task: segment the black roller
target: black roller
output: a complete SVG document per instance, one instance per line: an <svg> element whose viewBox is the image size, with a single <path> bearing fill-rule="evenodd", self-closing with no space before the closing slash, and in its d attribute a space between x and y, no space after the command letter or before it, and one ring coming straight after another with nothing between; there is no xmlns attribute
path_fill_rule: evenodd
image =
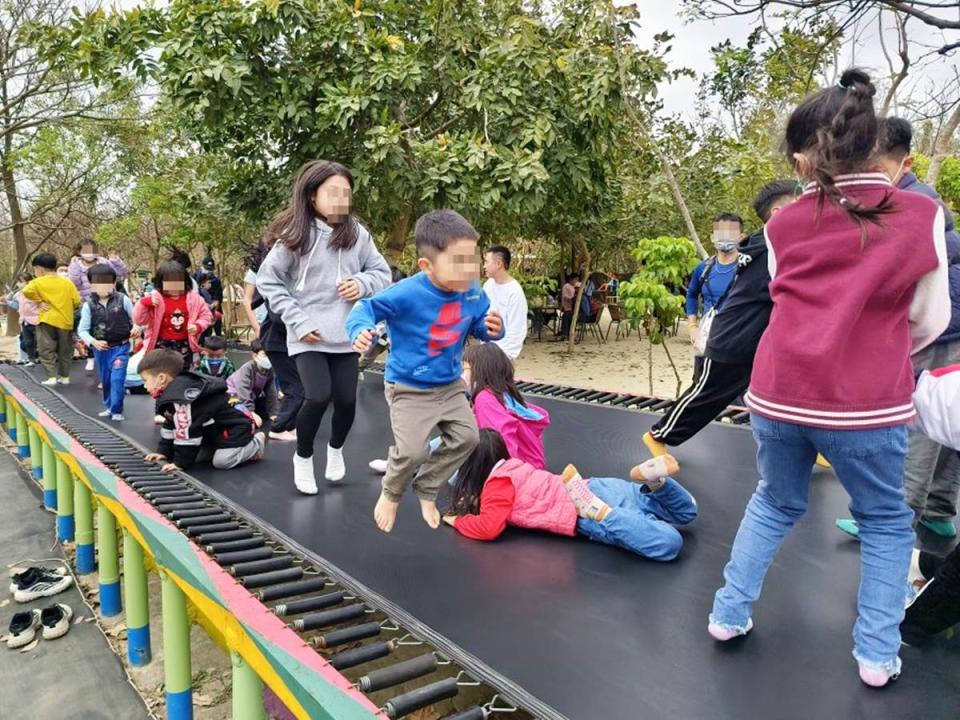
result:
<svg viewBox="0 0 960 720"><path fill-rule="evenodd" d="M321 610L338 604L342 602L344 598L344 593L338 591L277 605L273 608L273 612L280 617L294 615L316 610Z"/></svg>
<svg viewBox="0 0 960 720"><path fill-rule="evenodd" d="M340 652L330 657L328 661L336 670L343 670L387 656L393 649L393 644L390 642L376 642L356 648Z"/></svg>
<svg viewBox="0 0 960 720"><path fill-rule="evenodd" d="M206 517L212 512L216 512L217 508L210 506L206 506L206 507L193 509L170 511L165 514L172 520L180 520L188 518Z"/></svg>
<svg viewBox="0 0 960 720"><path fill-rule="evenodd" d="M174 482L159 483L151 483L147 485L138 485L134 488L146 497L150 498L157 497L164 497L166 493L174 493L193 492L181 483Z"/></svg>
<svg viewBox="0 0 960 720"><path fill-rule="evenodd" d="M155 498L151 499L152 504L159 508L170 505L174 505L179 503L194 502L199 502L205 499L201 494L190 494L179 497L173 497Z"/></svg>
<svg viewBox="0 0 960 720"><path fill-rule="evenodd" d="M262 546L230 552L215 554L214 559L217 563L225 566L239 563L265 559L273 556L274 553L272 549Z"/></svg>
<svg viewBox="0 0 960 720"><path fill-rule="evenodd" d="M255 537L252 531L244 529L224 532L215 532L202 535L196 538L197 543L203 545L208 545L214 543L220 543L228 541L236 541Z"/></svg>
<svg viewBox="0 0 960 720"><path fill-rule="evenodd" d="M475 706L459 711L452 714L444 716L441 720L484 720L487 716L485 712L482 708Z"/></svg>
<svg viewBox="0 0 960 720"><path fill-rule="evenodd" d="M441 701L455 697L459 693L456 678L448 678L398 696L388 701L383 708L386 715L392 720L403 717L415 711Z"/></svg>
<svg viewBox="0 0 960 720"><path fill-rule="evenodd" d="M219 522L211 524L198 525L186 529L186 533L189 537L193 537L206 534L219 533L229 531L237 530L241 527L237 521L230 521L228 522Z"/></svg>
<svg viewBox="0 0 960 720"><path fill-rule="evenodd" d="M158 510L163 513L168 513L176 511L190 511L201 510L205 511L210 508L205 502L199 501L191 501L193 502L181 503L174 503L164 504L162 507L158 506Z"/></svg>
<svg viewBox="0 0 960 720"><path fill-rule="evenodd" d="M295 567L275 571L262 573L238 579L242 585L248 588L258 588L300 579L303 574L303 568Z"/></svg>
<svg viewBox="0 0 960 720"><path fill-rule="evenodd" d="M160 480L168 480L170 475L161 471L157 470L129 476L124 480L129 484L143 481L146 482L152 482Z"/></svg>
<svg viewBox="0 0 960 720"><path fill-rule="evenodd" d="M141 480L128 483L129 486L135 489L145 491L161 491L169 489L183 489L185 486L181 483L170 478L158 479L152 480Z"/></svg>
<svg viewBox="0 0 960 720"><path fill-rule="evenodd" d="M357 603L305 616L294 621L292 626L299 631L305 631L328 627L361 617L367 611L363 604Z"/></svg>
<svg viewBox="0 0 960 720"><path fill-rule="evenodd" d="M259 600L264 602L292 597L323 589L326 587L326 581L323 577L316 576L297 581L274 585L270 587L266 587L259 590L255 593Z"/></svg>
<svg viewBox="0 0 960 720"><path fill-rule="evenodd" d="M672 400L659 400L651 405L649 409L656 411L664 409L672 405L675 402Z"/></svg>
<svg viewBox="0 0 960 720"><path fill-rule="evenodd" d="M235 564L228 571L236 577L242 577L249 576L290 567L294 561L294 557L287 555L283 555L273 557Z"/></svg>
<svg viewBox="0 0 960 720"><path fill-rule="evenodd" d="M408 681L432 673L437 667L437 659L433 653L426 653L420 656L399 663L374 670L363 676L358 680L357 684L360 690L366 693L373 692L398 685Z"/></svg>
<svg viewBox="0 0 960 720"><path fill-rule="evenodd" d="M195 491L189 488L180 486L167 490L147 490L142 494L150 500L161 500L176 499L195 495Z"/></svg>
<svg viewBox="0 0 960 720"><path fill-rule="evenodd" d="M215 512L216 508L211 508L211 513L203 515L178 519L176 523L178 527L182 529L206 525L212 525L218 523L228 522L233 519L229 514L221 512Z"/></svg>
<svg viewBox="0 0 960 720"><path fill-rule="evenodd" d="M251 536L240 539L229 540L225 541L214 541L205 545L205 550L210 554L231 552L236 551L264 547L266 542L263 538L255 537Z"/></svg>
<svg viewBox="0 0 960 720"><path fill-rule="evenodd" d="M375 622L371 622L339 630L331 631L315 638L314 641L315 645L320 648L329 648L344 644L361 640L378 635L381 630L379 623Z"/></svg>

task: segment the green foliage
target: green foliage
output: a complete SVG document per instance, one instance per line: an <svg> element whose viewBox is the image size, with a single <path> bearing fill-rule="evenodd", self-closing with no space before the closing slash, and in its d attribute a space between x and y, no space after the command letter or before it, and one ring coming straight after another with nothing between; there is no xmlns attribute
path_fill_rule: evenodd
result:
<svg viewBox="0 0 960 720"><path fill-rule="evenodd" d="M954 155L946 157L941 166L936 188L945 202L955 213L960 211L960 157ZM913 170L920 180L924 180L930 163L930 158L920 153L915 153Z"/></svg>
<svg viewBox="0 0 960 720"><path fill-rule="evenodd" d="M557 279L542 275L526 275L519 272L514 272L513 276L521 286L529 305L533 306L542 305L548 296L555 295L558 288Z"/></svg>
<svg viewBox="0 0 960 720"><path fill-rule="evenodd" d="M671 327L684 311L684 300L675 290L687 281L699 261L693 244L689 239L663 236L653 239L640 239L631 254L641 263L641 270L628 281L621 284L618 294L632 323L644 328L652 344L663 343L663 328Z"/></svg>

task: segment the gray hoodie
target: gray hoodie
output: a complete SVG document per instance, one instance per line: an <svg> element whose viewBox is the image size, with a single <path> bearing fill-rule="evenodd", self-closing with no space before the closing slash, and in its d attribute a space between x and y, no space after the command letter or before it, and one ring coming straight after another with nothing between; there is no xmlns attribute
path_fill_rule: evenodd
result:
<svg viewBox="0 0 960 720"><path fill-rule="evenodd" d="M369 233L363 226L358 226L358 239L352 248L343 250L330 249L328 243L332 230L324 221L316 220L312 241L304 253L292 252L281 242L276 243L262 263L257 274L256 290L268 301L271 311L279 314L287 327L287 343L290 356L309 351L348 353L352 348L345 329L345 321L354 304L340 299L337 294L337 285L341 280L354 279L359 283L362 297L370 297L391 283L391 273L387 263L375 246ZM321 343L304 343L300 339L312 331L318 332Z"/></svg>

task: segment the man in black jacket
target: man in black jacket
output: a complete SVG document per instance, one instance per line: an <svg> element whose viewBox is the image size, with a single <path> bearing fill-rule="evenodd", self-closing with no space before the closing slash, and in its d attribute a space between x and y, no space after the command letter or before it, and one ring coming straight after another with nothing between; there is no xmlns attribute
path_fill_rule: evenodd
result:
<svg viewBox="0 0 960 720"><path fill-rule="evenodd" d="M728 292L713 321L707 342L703 370L692 386L681 395L662 418L643 437L643 441L654 456L667 454L667 446L680 445L696 434L748 388L754 358L760 339L768 324L772 306L768 287L770 279L767 263L767 248L762 228L740 243L737 273ZM779 209L792 202L798 185L792 181L775 181L763 187L754 201L754 210L765 225Z"/></svg>
<svg viewBox="0 0 960 720"><path fill-rule="evenodd" d="M164 349L156 349L146 354L141 361L138 370L146 388L157 401L158 411L165 418L157 451L146 456L148 462L164 461L164 471L188 470L195 462L211 461L216 469L230 469L248 461L262 459L265 448L265 435L257 431L253 417L230 404L226 381L191 371L184 371L182 357L179 353Z"/></svg>

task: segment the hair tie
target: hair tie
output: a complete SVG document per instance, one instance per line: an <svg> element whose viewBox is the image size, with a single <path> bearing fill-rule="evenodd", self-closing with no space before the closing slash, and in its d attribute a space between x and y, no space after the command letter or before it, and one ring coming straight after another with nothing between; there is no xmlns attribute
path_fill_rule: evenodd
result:
<svg viewBox="0 0 960 720"><path fill-rule="evenodd" d="M839 199L839 203L842 207L846 207L851 204L850 203L847 197L843 196Z"/></svg>
<svg viewBox="0 0 960 720"><path fill-rule="evenodd" d="M849 87L843 84L842 81L838 81L835 86L841 90L845 91L849 89Z"/></svg>

